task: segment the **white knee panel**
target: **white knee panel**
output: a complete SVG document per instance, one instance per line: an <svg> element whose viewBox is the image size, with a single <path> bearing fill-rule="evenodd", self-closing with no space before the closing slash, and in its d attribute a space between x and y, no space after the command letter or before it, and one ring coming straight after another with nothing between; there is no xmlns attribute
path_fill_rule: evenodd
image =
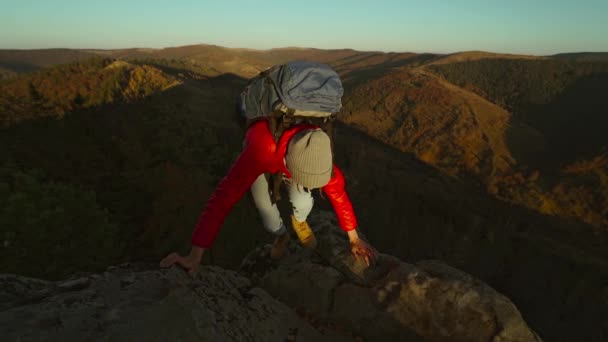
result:
<svg viewBox="0 0 608 342"><path fill-rule="evenodd" d="M254 202L260 214L264 228L270 232L277 235L281 235L285 232L285 228L276 204L272 204L270 196L268 192L268 183L264 174L261 174L252 185L251 191Z"/></svg>

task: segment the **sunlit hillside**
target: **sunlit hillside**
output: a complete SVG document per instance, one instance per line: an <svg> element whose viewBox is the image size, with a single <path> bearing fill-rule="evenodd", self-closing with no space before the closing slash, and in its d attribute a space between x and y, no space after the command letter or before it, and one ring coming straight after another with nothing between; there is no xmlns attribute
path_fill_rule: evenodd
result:
<svg viewBox="0 0 608 342"><path fill-rule="evenodd" d="M171 76L164 74L156 68L145 65L140 66L121 61L115 61L97 58L42 70L16 78L10 79L0 83L0 105L3 109L0 113L0 126L8 126L22 121L46 117L60 118L67 113L77 110L118 102L131 102L179 84L177 80Z"/></svg>
<svg viewBox="0 0 608 342"><path fill-rule="evenodd" d="M347 99L341 117L344 122L350 124L404 152L412 152L420 159L453 175L474 175L484 180L507 172L515 162L506 144L506 131L512 116L507 111L476 95L454 86L424 72L408 70L401 70L368 82L354 90Z"/></svg>
<svg viewBox="0 0 608 342"><path fill-rule="evenodd" d="M156 262L170 251L187 251L192 230L205 203L242 148L243 131L234 111L235 99L251 76L271 65L293 59L318 60L333 66L342 77L346 92L336 129L336 163L342 167L362 231L379 250L411 262L436 258L472 274L510 297L533 327L549 339L565 338L576 341L579 336L602 336L602 319L608 313L603 299L608 261L608 213L607 110L604 84L608 83L605 62L579 62L574 58L515 56L476 52L447 55L288 48L261 51L200 45L161 49L87 50L57 50L58 55L50 59L48 50L0 52L0 119L0 271L57 279L79 271L93 271L124 261ZM263 230L252 202L245 196L227 219L213 248L205 253L205 262L236 269L246 253L273 238ZM30 68L15 68L16 58L28 61ZM329 210L330 202L317 197L316 205ZM44 67L67 59L71 63Z"/></svg>

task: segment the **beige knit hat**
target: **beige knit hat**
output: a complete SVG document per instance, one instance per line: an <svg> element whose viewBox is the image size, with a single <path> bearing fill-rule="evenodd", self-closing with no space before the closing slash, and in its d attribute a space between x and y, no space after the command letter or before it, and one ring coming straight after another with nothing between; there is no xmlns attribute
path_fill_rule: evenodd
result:
<svg viewBox="0 0 608 342"><path fill-rule="evenodd" d="M320 129L308 129L295 134L291 139L289 143L285 158L287 168L291 174L293 181L303 186L311 189L320 188L326 185L330 181L333 165L330 138L325 132Z"/></svg>

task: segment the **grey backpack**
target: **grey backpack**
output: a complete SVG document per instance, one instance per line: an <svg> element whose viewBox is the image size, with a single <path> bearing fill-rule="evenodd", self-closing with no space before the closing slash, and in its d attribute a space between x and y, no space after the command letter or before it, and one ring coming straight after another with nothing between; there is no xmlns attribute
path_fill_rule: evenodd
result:
<svg viewBox="0 0 608 342"><path fill-rule="evenodd" d="M305 61L294 61L286 64L274 66L262 72L251 80L240 96L239 112L251 123L259 119L278 119L276 128L285 127L304 121L316 121L323 123L332 120L340 109L343 90L341 80L335 71L325 64Z"/></svg>
<svg viewBox="0 0 608 342"><path fill-rule="evenodd" d="M330 139L333 155L333 127L332 123L342 106L341 101L343 93L343 88L340 78L332 68L322 63L303 61L294 61L281 65L277 65L267 69L251 80L240 95L237 106L239 112L246 120L248 125L260 119L268 120L271 133L277 142L284 130L296 124L306 123L318 126L327 133ZM268 176L269 180L269 190L273 203L280 198L279 190L280 182L280 175Z"/></svg>

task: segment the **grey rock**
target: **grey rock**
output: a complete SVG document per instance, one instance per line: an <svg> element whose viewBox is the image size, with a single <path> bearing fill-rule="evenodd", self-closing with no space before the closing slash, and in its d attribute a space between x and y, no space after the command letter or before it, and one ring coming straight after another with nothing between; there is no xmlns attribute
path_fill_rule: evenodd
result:
<svg viewBox="0 0 608 342"><path fill-rule="evenodd" d="M2 290L0 298L0 335L3 341L239 341L285 341L289 339L299 341L350 341L349 335L331 331L320 332L285 305L271 297L266 291L253 286L249 280L234 272L215 267L203 267L193 278L179 268L163 269L130 264L111 267L101 275L92 275L59 282L49 282L12 275L0 275Z"/></svg>
<svg viewBox="0 0 608 342"><path fill-rule="evenodd" d="M373 341L393 340L408 341L424 340L429 341L541 341L536 333L528 326L515 306L509 299L482 282L463 272L438 261L424 261L411 265L389 255L381 254L377 263L369 269L363 262L355 260L350 254L347 236L338 227L333 213L319 212L308 218L320 244L313 255L299 246L293 238L290 247L290 255L276 263L268 263L267 248L260 248L246 258L242 266L242 272L251 276L252 280L277 298L291 306L301 309L320 319L338 324Z"/></svg>
<svg viewBox="0 0 608 342"><path fill-rule="evenodd" d="M0 275L0 334L2 341L234 341L347 341L356 336L356 341L491 341L496 342L541 341L510 300L474 277L439 261L430 260L411 264L381 253L377 263L370 268L351 257L346 236L338 227L333 213L319 212L309 218L319 243L315 252L300 247L296 239L291 239L288 256L277 262L269 258L269 245L258 248L245 257L240 273L210 266L203 267L193 278L179 268L159 269L155 265L125 264L110 267L101 274L80 274L64 281L54 282L12 275Z"/></svg>

